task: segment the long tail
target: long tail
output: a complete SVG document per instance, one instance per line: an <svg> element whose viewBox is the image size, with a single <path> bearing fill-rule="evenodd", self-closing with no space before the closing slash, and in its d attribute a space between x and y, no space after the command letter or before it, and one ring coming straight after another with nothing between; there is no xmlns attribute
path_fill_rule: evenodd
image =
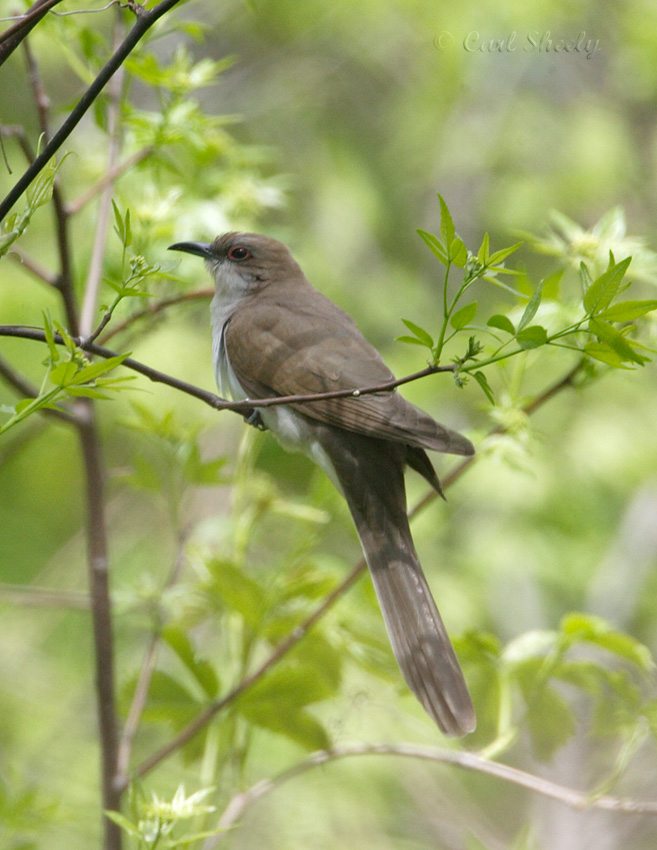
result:
<svg viewBox="0 0 657 850"><path fill-rule="evenodd" d="M403 470L406 449L401 445L353 434L347 435L342 430L337 451L333 451L333 440L323 441L350 509L372 577L393 650L401 671L408 685L430 715L446 735L457 736L473 731L476 724L475 714L465 681L453 648L423 573L412 539L407 517Z"/></svg>

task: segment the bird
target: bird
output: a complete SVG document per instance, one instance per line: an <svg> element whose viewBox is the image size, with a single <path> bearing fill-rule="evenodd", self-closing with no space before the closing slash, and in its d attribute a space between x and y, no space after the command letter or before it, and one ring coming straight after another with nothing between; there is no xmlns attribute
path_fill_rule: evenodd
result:
<svg viewBox="0 0 657 850"><path fill-rule="evenodd" d="M407 513L404 470L407 465L419 473L442 495L440 483L426 450L469 456L475 452L469 439L437 423L432 417L403 398L396 389L252 409L247 421L272 433L285 448L305 453L325 471L347 502L371 576L395 658L407 685L446 736L462 736L475 730L476 717L464 676L422 569L410 531ZM240 401L372 387L395 378L378 352L365 338L349 315L311 285L288 248L278 240L256 233L228 232L210 242L177 242L170 249L202 257L216 287L211 304L212 347L215 376L221 395Z"/></svg>

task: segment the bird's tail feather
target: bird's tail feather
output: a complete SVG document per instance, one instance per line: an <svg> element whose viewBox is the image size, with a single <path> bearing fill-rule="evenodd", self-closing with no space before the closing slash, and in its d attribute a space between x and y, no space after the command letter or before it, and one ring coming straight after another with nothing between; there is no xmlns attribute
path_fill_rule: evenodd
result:
<svg viewBox="0 0 657 850"><path fill-rule="evenodd" d="M407 684L444 733L452 736L463 735L475 729L475 714L465 681L453 648L423 573L412 539L408 522L403 471L405 463L409 462L408 447L401 445L319 425L317 430L323 448L332 464L332 469L348 503L372 577L394 653ZM422 452L409 459L434 485L440 486L427 456Z"/></svg>
<svg viewBox="0 0 657 850"><path fill-rule="evenodd" d="M361 522L361 518L354 517L394 653L405 680L425 709L447 736L463 735L474 730L476 723L474 711L465 681L453 648L421 568L409 534L403 551Z"/></svg>

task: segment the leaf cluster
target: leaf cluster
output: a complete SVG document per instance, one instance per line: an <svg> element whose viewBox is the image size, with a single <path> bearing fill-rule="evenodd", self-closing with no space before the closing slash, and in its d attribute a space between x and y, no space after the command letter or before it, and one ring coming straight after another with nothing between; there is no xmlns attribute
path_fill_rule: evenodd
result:
<svg viewBox="0 0 657 850"><path fill-rule="evenodd" d="M586 263L581 261L579 271L580 284L579 297L571 300L566 312L560 300L559 286L563 273L562 267L532 286L524 273L505 267L505 260L520 247L521 242L491 254L487 233L476 253L469 251L458 235L444 199L439 196L441 211L441 237L420 230L420 236L445 268L442 284L442 315L437 335L407 318L402 320L412 334L399 337L400 341L428 348L431 364L437 366L443 361L446 345L465 333L469 337L463 354L453 358L455 382L462 387L471 374L492 403L495 399L488 376L490 367L527 352L544 347L566 348L586 359L602 362L609 367L625 369L643 365L650 360L649 347L638 338L637 322L657 308L657 299L618 299L632 285L626 278L631 256L616 262L613 253L609 253L607 268L593 280ZM473 285L485 282L500 286L514 298L506 312L494 312L483 324L475 322L478 311L478 301L461 302ZM529 296L499 280L499 275L516 275L530 292ZM462 270L461 279L452 294L449 275L453 268ZM536 321L542 312L551 323ZM561 323L555 323L554 318L561 316Z"/></svg>

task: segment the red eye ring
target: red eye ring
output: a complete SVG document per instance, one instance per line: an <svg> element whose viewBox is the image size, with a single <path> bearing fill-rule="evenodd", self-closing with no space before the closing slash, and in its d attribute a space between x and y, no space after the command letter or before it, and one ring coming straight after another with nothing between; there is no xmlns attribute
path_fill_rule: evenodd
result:
<svg viewBox="0 0 657 850"><path fill-rule="evenodd" d="M237 245L230 248L227 254L228 259L234 261L238 262L243 261L248 259L252 256L250 251L245 247L241 245Z"/></svg>

